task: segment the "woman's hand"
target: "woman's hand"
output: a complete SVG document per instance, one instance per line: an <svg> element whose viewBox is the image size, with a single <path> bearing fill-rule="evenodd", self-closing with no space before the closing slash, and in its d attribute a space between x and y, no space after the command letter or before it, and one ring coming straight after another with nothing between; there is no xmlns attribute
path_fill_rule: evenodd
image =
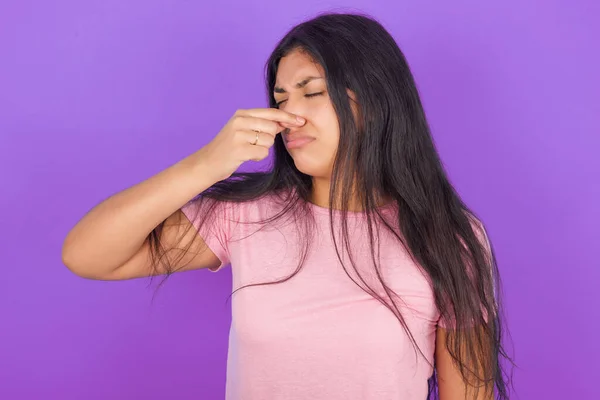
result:
<svg viewBox="0 0 600 400"><path fill-rule="evenodd" d="M274 108L259 108L246 110L238 110L216 136L205 146L196 153L189 157L189 161L196 161L210 166L216 182L228 178L238 169L240 165L249 160L258 161L265 159L269 153L269 149L273 146L276 135L285 129L304 125L305 120L290 113Z"/></svg>

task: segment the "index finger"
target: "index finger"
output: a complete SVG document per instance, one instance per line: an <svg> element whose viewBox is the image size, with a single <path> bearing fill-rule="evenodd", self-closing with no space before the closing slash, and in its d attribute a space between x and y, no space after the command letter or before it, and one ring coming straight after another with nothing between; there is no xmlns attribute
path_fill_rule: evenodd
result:
<svg viewBox="0 0 600 400"><path fill-rule="evenodd" d="M281 122L301 126L306 122L304 118L276 108L258 108L252 109L244 110L244 115L253 117L266 119L278 122Z"/></svg>

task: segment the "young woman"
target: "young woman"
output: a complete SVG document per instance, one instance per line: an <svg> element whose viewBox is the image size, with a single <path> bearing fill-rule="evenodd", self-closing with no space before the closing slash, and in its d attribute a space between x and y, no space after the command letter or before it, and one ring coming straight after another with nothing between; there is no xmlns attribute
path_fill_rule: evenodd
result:
<svg viewBox="0 0 600 400"><path fill-rule="evenodd" d="M411 72L396 42L380 24L368 17L351 14L325 14L296 26L280 42L267 62L266 83L270 108L237 111L211 143L158 174L105 200L83 217L64 240L63 263L76 274L89 279L122 280L203 268L215 271L231 264L234 288L228 364L227 399L440 399L444 400L508 398L507 379L500 362L503 356L497 270L494 253L481 221L464 204L448 180L438 157ZM265 159L273 147L275 160L267 172L241 173L235 171L245 161Z"/></svg>

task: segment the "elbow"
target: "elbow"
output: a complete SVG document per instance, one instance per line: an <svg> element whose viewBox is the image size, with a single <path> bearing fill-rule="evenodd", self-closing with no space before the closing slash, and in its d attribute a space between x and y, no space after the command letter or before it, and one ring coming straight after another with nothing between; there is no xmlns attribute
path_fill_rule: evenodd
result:
<svg viewBox="0 0 600 400"><path fill-rule="evenodd" d="M77 250L77 248L72 245L64 245L61 254L61 259L64 266L71 272L77 276L88 280L107 281L117 280L121 279L118 274L116 269L110 270L98 266L94 266L94 258L89 257Z"/></svg>
<svg viewBox="0 0 600 400"><path fill-rule="evenodd" d="M77 245L70 241L69 237L67 237L64 242L61 251L61 260L63 264L69 271L78 276L87 279L102 279L93 273L93 269L89 267L89 263L77 253Z"/></svg>
<svg viewBox="0 0 600 400"><path fill-rule="evenodd" d="M79 261L77 259L71 246L64 244L61 253L61 259L64 266L71 272L76 275L80 277L86 278L90 278L89 271L82 267L82 263Z"/></svg>

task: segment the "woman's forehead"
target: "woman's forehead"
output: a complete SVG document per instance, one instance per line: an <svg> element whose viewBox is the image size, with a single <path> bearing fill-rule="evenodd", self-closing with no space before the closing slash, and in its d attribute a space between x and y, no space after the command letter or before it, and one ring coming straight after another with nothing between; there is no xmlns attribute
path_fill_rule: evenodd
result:
<svg viewBox="0 0 600 400"><path fill-rule="evenodd" d="M294 51L281 59L277 68L276 81L276 86L280 87L287 86L294 86L309 78L320 78L324 77L324 72L321 66L310 57L304 53L299 51Z"/></svg>

